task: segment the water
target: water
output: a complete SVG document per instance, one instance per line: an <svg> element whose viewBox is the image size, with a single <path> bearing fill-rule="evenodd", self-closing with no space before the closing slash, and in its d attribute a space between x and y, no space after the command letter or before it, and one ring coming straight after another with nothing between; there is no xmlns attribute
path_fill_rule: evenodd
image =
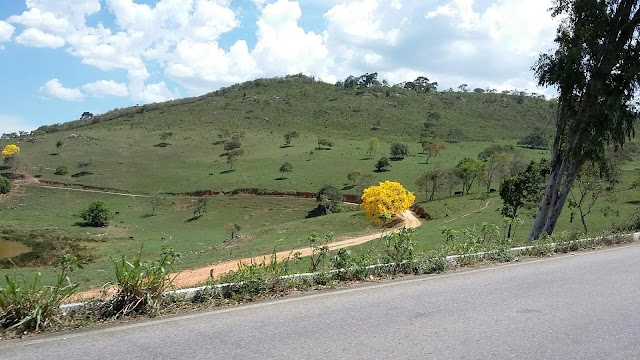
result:
<svg viewBox="0 0 640 360"><path fill-rule="evenodd" d="M30 249L26 246L21 243L17 242L0 239L0 259L11 258L30 251Z"/></svg>

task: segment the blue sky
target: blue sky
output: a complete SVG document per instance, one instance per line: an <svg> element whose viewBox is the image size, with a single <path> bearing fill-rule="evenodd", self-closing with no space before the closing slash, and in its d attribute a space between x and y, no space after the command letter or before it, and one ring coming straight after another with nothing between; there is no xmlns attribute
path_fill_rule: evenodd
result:
<svg viewBox="0 0 640 360"><path fill-rule="evenodd" d="M537 91L530 68L539 53L551 49L557 24L547 12L552 0L165 0L3 0L0 8L0 133L34 129L38 126L77 119L82 112L102 113L115 108L201 94L242 81L302 72L332 83L347 76L377 71L380 78L396 83L424 75L435 81L444 89L466 83L473 87Z"/></svg>

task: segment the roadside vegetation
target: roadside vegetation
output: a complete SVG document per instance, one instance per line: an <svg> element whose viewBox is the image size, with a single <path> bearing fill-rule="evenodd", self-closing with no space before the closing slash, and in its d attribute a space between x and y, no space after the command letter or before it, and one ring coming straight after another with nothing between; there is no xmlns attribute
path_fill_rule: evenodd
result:
<svg viewBox="0 0 640 360"><path fill-rule="evenodd" d="M8 254L0 257L0 325L7 331L34 331L62 324L58 306L77 291L112 284L114 294L81 317L101 321L135 315L156 315L177 304L165 294L172 286L171 271L213 264L220 261L274 254L262 262L242 263L233 273L211 275L209 286L195 298L202 303L223 304L248 301L265 296L403 274L421 274L445 271L450 266L471 266L483 261L508 262L523 256L540 256L632 241L626 233L640 230L640 145L633 138L638 125L638 22L632 11L637 1L598 2L600 6L577 6L575 1L556 2L552 15L567 18L556 39L559 51L541 55L533 68L540 85L558 89L558 100L520 90L502 91L460 85L457 89L438 89L438 83L422 76L392 86L373 72L327 84L302 74L244 82L195 98L117 109L98 115L85 111L77 121L41 127L31 133L3 134L0 138L0 241ZM396 216L410 208L425 221L421 229L384 233L400 219ZM332 252L331 243L356 235L381 233L380 239ZM308 246L308 258L294 252L283 261L275 253ZM113 267L114 279L103 276ZM508 249L528 244L516 253ZM313 275L294 276L309 270Z"/></svg>

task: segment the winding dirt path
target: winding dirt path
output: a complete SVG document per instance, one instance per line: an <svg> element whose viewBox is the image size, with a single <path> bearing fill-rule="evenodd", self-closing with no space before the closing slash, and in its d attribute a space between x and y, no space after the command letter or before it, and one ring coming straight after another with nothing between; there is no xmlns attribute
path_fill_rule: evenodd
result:
<svg viewBox="0 0 640 360"><path fill-rule="evenodd" d="M175 274L174 284L178 287L186 287L202 283L208 280L212 271L216 278L225 273L238 270L238 263L250 264L252 262L261 262L262 260L269 261L273 254L266 254L266 255L226 261L195 269L187 270ZM380 238L380 234L373 234L369 235L356 237L328 244L329 250L331 251L358 245ZM421 223L410 211L406 211L401 215L405 220L394 228L393 233L403 227L412 228L420 227ZM283 251L275 253L277 260L283 260L295 253L300 253L300 257L311 256L311 250L308 246L304 248L296 249L289 251Z"/></svg>
<svg viewBox="0 0 640 360"><path fill-rule="evenodd" d="M169 275L174 279L174 285L178 288L185 288L206 282L211 276L212 271L216 278L225 273L238 270L238 266L239 262L246 264L253 262L270 261L272 254L266 254L258 256L224 261L198 268L185 270ZM362 244L380 238L380 234L371 234L335 242L328 244L329 250L331 251ZM397 232L403 227L410 228L416 228L422 225L421 221L412 213L408 210L400 215L404 220L390 231ZM287 251L283 251L275 253L277 260L283 260L297 252L303 257L311 255L311 249L308 247ZM79 301L103 296L101 290L89 290L75 295L70 301Z"/></svg>
<svg viewBox="0 0 640 360"><path fill-rule="evenodd" d="M492 199L489 199L483 207L479 209L468 213L461 216L460 219L463 219L475 213L481 212L483 210L487 209ZM458 220L458 218L455 218L444 221L442 224L445 224L453 221Z"/></svg>

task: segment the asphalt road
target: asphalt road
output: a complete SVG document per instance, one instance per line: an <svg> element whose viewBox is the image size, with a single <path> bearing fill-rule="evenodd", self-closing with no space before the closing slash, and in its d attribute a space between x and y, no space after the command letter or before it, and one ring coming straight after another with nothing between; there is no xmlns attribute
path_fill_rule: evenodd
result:
<svg viewBox="0 0 640 360"><path fill-rule="evenodd" d="M325 292L215 311L195 313L184 316L158 319L96 330L0 342L0 359L191 359L341 359L345 358L378 359L640 359L640 245L623 247L463 272L393 281L330 292Z"/></svg>

